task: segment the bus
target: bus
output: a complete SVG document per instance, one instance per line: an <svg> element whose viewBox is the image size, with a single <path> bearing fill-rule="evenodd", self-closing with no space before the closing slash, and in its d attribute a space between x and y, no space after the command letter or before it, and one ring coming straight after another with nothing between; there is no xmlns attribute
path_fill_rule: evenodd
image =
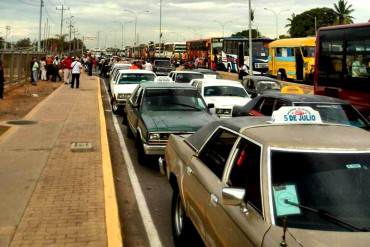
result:
<svg viewBox="0 0 370 247"><path fill-rule="evenodd" d="M370 23L344 25L320 28L318 31L317 38L314 84L314 93L320 95L325 95L340 98L348 101L352 104L369 119L370 115Z"/></svg>
<svg viewBox="0 0 370 247"><path fill-rule="evenodd" d="M237 38L229 37L223 39L223 45L220 64L222 62L222 70L226 70L230 72L238 72L240 67L241 67L245 64L249 69L249 39L245 38ZM268 44L274 40L267 38L256 38L252 40L253 70L263 73L267 72L268 68Z"/></svg>
<svg viewBox="0 0 370 247"><path fill-rule="evenodd" d="M189 41L186 42L186 48L188 57L188 61L194 61L198 57L200 62L199 61L198 67L212 69L216 70L216 65L219 59L222 50L223 38L207 38L209 39L204 39Z"/></svg>
<svg viewBox="0 0 370 247"><path fill-rule="evenodd" d="M183 53L186 52L186 43L184 42L176 42L174 43L165 43L164 46L164 56L169 59L176 60L181 60Z"/></svg>
<svg viewBox="0 0 370 247"><path fill-rule="evenodd" d="M313 78L315 66L315 51L316 37L306 37L304 38L296 38L282 39L274 41L269 44L269 52L268 73L273 76L278 77L283 80L290 79L300 81L308 81L313 83Z"/></svg>
<svg viewBox="0 0 370 247"><path fill-rule="evenodd" d="M163 58L164 56L164 43L158 44L160 43L156 43L155 46L155 58Z"/></svg>

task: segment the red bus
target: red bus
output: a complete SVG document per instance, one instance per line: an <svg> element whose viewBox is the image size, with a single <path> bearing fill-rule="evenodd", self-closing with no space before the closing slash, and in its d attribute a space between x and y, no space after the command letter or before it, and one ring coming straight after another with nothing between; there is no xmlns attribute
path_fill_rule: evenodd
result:
<svg viewBox="0 0 370 247"><path fill-rule="evenodd" d="M348 101L353 105L368 118L370 117L370 23L364 23L362 24L344 25L320 28L317 36L317 40L315 68L315 77L314 86L315 94L340 98Z"/></svg>
<svg viewBox="0 0 370 247"><path fill-rule="evenodd" d="M199 58L200 62L199 61L198 67L213 69L215 69L215 65L217 62L219 56L221 56L222 48L223 38L210 38L206 39L196 40L186 42L186 48L188 57L188 61L193 61L197 58Z"/></svg>

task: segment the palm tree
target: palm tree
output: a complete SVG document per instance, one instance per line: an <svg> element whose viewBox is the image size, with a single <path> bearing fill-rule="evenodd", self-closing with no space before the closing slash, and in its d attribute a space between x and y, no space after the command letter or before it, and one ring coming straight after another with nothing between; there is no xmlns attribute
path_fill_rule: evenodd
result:
<svg viewBox="0 0 370 247"><path fill-rule="evenodd" d="M334 10L337 16L337 23L340 24L348 24L353 23L353 18L350 14L355 10L353 9L352 8L352 4L347 4L349 3L345 0L339 0L337 4L334 4Z"/></svg>
<svg viewBox="0 0 370 247"><path fill-rule="evenodd" d="M286 25L285 27L289 27L289 29L292 25L292 23L296 16L294 12L289 19L288 17L287 20L290 22L287 24Z"/></svg>

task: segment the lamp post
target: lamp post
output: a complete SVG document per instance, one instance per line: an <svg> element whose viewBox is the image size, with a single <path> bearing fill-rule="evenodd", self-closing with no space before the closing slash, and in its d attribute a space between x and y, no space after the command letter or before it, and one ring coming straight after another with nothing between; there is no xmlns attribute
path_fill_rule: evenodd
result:
<svg viewBox="0 0 370 247"><path fill-rule="evenodd" d="M279 15L283 12L290 11L289 9L282 10L278 12L277 12L273 10L268 8L264 8L264 10L272 12L275 16L276 32L276 39L279 39L278 28L278 19Z"/></svg>
<svg viewBox="0 0 370 247"><path fill-rule="evenodd" d="M314 19L314 23L315 27L314 25L315 31L315 35L317 35L317 16L315 16L317 15L313 16L309 14L305 14L308 16Z"/></svg>
<svg viewBox="0 0 370 247"><path fill-rule="evenodd" d="M138 14L140 14L135 11L128 9L124 9L124 11L130 13L134 15L134 20L135 24L134 31L134 54L135 52L135 48L137 44L137 26ZM150 11L149 10L145 10L145 11L142 12L144 13L150 13Z"/></svg>
<svg viewBox="0 0 370 247"><path fill-rule="evenodd" d="M123 22L115 21L113 22L117 23L121 25L121 47L123 51L124 49L124 42L125 44L124 40L125 28L127 24L132 23L132 21L125 21Z"/></svg>
<svg viewBox="0 0 370 247"><path fill-rule="evenodd" d="M252 76L253 76L253 62L252 45L252 11L251 0L249 0L249 75Z"/></svg>
<svg viewBox="0 0 370 247"><path fill-rule="evenodd" d="M222 37L225 37L224 33L225 27L227 24L232 23L232 21L221 22L216 20L214 20L212 21L218 24L222 27Z"/></svg>

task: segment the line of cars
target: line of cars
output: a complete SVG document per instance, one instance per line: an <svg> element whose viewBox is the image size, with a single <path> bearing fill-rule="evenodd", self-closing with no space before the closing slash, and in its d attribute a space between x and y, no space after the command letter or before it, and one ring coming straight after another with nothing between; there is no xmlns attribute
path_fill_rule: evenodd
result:
<svg viewBox="0 0 370 247"><path fill-rule="evenodd" d="M172 224L174 241L177 246L186 246L194 227L207 246L352 246L367 246L370 239L370 217L368 209L370 198L367 191L370 186L370 146L369 123L355 108L343 101L321 96L280 94L281 86L277 81L259 77L252 77L242 83L212 78L193 72L174 71L169 74L170 81L158 81L154 73L138 70L122 70L112 71L110 86L113 98L117 98L123 111L123 123L128 126L127 136L135 139L140 164L147 164L151 156L159 157L159 167L165 172L173 190L172 211ZM115 93L121 85L129 86L131 91Z"/></svg>

